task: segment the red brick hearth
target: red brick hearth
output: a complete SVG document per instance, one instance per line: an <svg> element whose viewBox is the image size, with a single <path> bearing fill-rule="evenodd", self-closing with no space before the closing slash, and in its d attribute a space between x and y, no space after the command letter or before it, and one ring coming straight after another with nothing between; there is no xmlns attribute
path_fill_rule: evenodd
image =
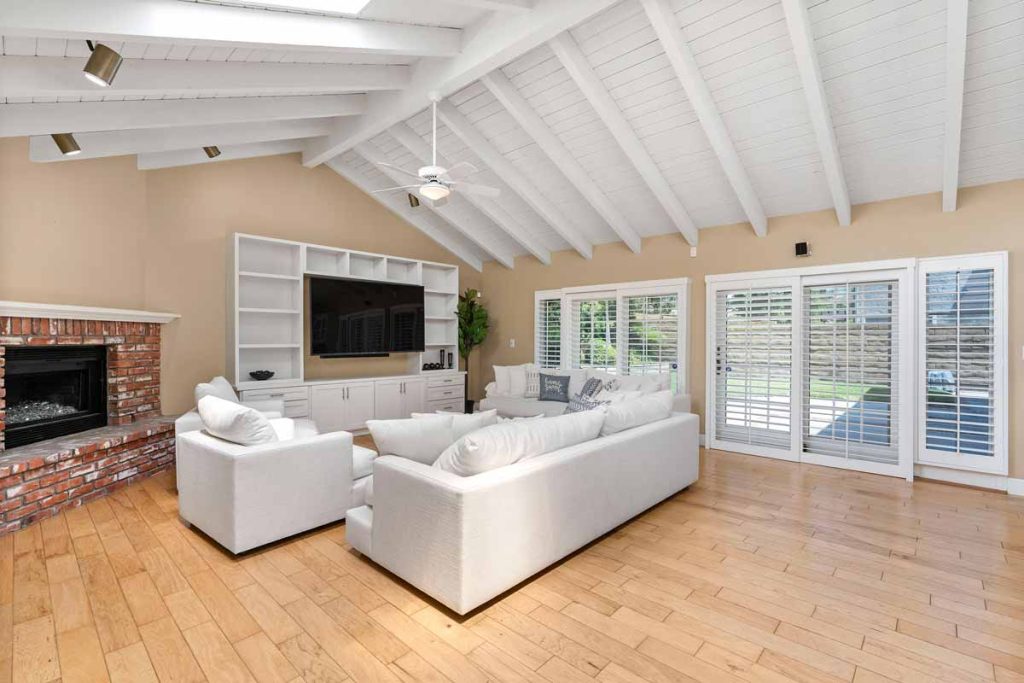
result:
<svg viewBox="0 0 1024 683"><path fill-rule="evenodd" d="M9 532L111 492L115 488L155 473L173 464L173 421L160 417L160 324L149 322L125 322L0 316L0 533ZM17 345L102 345L107 347L107 427L4 450L5 386L4 380L6 348Z"/></svg>

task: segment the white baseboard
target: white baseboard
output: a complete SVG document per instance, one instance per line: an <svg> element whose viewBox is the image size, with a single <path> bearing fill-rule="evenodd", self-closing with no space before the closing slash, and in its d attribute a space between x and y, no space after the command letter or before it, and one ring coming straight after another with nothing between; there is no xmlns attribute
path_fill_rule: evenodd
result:
<svg viewBox="0 0 1024 683"><path fill-rule="evenodd" d="M1007 493L1011 495L1024 496L1024 479L1016 478L1007 478Z"/></svg>
<svg viewBox="0 0 1024 683"><path fill-rule="evenodd" d="M945 468L922 464L914 464L915 476L928 479L1007 492L1011 495L1024 495L1024 479L1014 479L1001 475Z"/></svg>

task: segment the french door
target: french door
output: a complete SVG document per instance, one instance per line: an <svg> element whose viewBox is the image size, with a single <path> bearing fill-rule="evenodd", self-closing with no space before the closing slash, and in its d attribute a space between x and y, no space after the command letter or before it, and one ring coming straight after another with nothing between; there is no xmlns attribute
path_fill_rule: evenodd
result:
<svg viewBox="0 0 1024 683"><path fill-rule="evenodd" d="M716 356L709 369L709 398L708 443L712 448L910 478L913 471L912 401L906 399L912 389L913 327L910 268L901 268L754 280L709 282L709 340Z"/></svg>

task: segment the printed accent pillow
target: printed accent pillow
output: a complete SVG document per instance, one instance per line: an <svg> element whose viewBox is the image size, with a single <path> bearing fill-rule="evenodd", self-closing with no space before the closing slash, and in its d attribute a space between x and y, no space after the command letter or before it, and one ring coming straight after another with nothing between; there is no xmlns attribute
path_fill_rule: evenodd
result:
<svg viewBox="0 0 1024 683"><path fill-rule="evenodd" d="M539 396L539 400L544 401L555 401L565 403L569 403L569 393L570 377L566 375L552 375L540 373L539 377L540 381Z"/></svg>
<svg viewBox="0 0 1024 683"><path fill-rule="evenodd" d="M538 366L534 364L525 364L526 380L526 388L524 398L538 398L540 389L540 372Z"/></svg>
<svg viewBox="0 0 1024 683"><path fill-rule="evenodd" d="M607 401L601 401L593 399L602 391L603 383L601 379L595 378L590 378L584 383L583 387L577 395L570 399L566 413L575 413L594 409L607 404Z"/></svg>

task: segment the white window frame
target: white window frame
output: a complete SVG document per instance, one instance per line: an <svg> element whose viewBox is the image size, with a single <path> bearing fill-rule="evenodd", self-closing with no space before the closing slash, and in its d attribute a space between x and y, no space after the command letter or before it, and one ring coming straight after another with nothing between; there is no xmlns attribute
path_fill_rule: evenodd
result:
<svg viewBox="0 0 1024 683"><path fill-rule="evenodd" d="M550 369L550 366L543 366L538 362L541 356L541 335L538 327L539 309L542 301L551 301L556 300L560 302L560 315L564 316L566 309L566 302L562 290L541 290L535 292L534 303L534 362L542 369ZM560 343L559 358L563 367L566 357L566 343L564 322L560 321Z"/></svg>
<svg viewBox="0 0 1024 683"><path fill-rule="evenodd" d="M1009 309L1008 290L1008 255L1006 251L921 259L918 270L918 328L917 351L918 357L916 390L918 402L917 435L917 462L924 465L1004 476L1008 475L1008 330L1007 318ZM932 450L927 448L927 365L926 358L927 328L926 283L928 274L968 269L988 269L993 270L994 411L994 449L992 457Z"/></svg>
<svg viewBox="0 0 1024 683"><path fill-rule="evenodd" d="M625 370L626 350L624 332L628 335L628 307L625 303L625 299L632 296L677 294L679 305L677 352L677 393L685 394L689 392L689 336L690 286L692 281L688 278L605 284L536 291L534 299L534 361L540 358L540 335L537 327L538 307L542 300L560 300L562 316L561 333L561 371L571 370L571 318L570 309L573 301L602 297L614 297L617 301L617 367L620 372Z"/></svg>

